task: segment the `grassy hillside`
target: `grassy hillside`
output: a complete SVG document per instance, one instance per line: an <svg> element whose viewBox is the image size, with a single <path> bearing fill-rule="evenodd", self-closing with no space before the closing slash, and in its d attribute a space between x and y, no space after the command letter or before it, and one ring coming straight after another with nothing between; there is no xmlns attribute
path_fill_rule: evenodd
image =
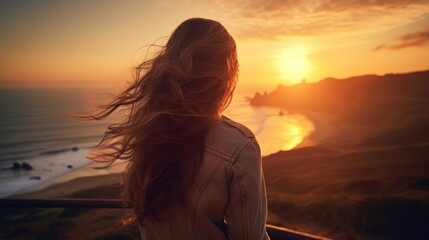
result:
<svg viewBox="0 0 429 240"><path fill-rule="evenodd" d="M429 71L404 74L390 74L382 76L370 75L341 79L328 78L317 83L308 84L304 83L289 87L280 86L271 93L262 95L257 93L249 102L255 106L272 106L297 113L316 112L330 116L330 131L318 146L296 149L285 152L280 152L264 158L264 170L267 184L270 214L270 221L276 224L338 239L429 239L429 216ZM323 128L315 119L316 135Z"/></svg>

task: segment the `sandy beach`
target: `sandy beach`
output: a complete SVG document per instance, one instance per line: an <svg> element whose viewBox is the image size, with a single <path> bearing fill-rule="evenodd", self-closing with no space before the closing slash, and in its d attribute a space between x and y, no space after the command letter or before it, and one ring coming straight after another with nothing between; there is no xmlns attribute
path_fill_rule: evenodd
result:
<svg viewBox="0 0 429 240"><path fill-rule="evenodd" d="M80 177L67 181L55 184L46 188L37 191L19 194L9 197L12 198L59 198L74 197L97 198L119 198L120 186L121 178L121 174L116 173L112 174L94 176Z"/></svg>
<svg viewBox="0 0 429 240"><path fill-rule="evenodd" d="M47 198L70 197L75 193L81 191L99 188L118 188L122 178L121 174L124 170L126 166L125 162L119 161L108 167L104 167L106 164L92 161L87 164L66 173L49 181L45 181L10 196L7 198ZM94 193L90 198L102 198L96 194L97 191L93 191ZM86 151L76 156L83 158L86 154ZM113 196L109 198L115 198Z"/></svg>

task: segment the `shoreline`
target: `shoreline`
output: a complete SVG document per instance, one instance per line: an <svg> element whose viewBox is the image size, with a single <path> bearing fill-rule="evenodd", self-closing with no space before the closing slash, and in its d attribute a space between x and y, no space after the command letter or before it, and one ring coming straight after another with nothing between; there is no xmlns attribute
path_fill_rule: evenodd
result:
<svg viewBox="0 0 429 240"><path fill-rule="evenodd" d="M72 171L53 179L27 188L21 191L4 198L45 198L68 197L80 191L102 187L116 187L120 184L121 178L121 174L125 168L125 164L115 164L107 168L103 168L99 169L102 165L96 162L91 162Z"/></svg>
<svg viewBox="0 0 429 240"><path fill-rule="evenodd" d="M107 168L100 168L104 164L96 162L90 162L64 174L50 180L27 188L12 195L6 196L6 198L45 198L64 197L72 195L77 192L107 186L110 184L114 184L118 185L121 179L120 175L124 170L126 165L119 161ZM299 111L295 112L289 112L289 114L299 114L305 116L314 126L314 131L307 136L297 145L291 150L319 145L323 140L329 137L329 132L334 127L332 124L333 116L327 116L321 113L308 111ZM265 154L262 158L267 157L279 151L285 151L278 148L278 150L269 154Z"/></svg>

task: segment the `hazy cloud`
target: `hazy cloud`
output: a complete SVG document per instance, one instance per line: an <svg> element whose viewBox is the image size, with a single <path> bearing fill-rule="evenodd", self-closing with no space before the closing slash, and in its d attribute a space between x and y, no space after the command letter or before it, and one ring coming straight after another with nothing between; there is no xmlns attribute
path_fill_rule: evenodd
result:
<svg viewBox="0 0 429 240"><path fill-rule="evenodd" d="M389 49L393 50L400 49L408 47L415 47L422 46L428 44L429 44L429 26L424 30L420 31L409 34L404 35L397 38L393 40L394 42L395 43L387 44L383 44L376 47L372 50L377 51L383 49Z"/></svg>
<svg viewBox="0 0 429 240"><path fill-rule="evenodd" d="M395 24L407 24L403 21L412 21L419 17L429 12L429 1L425 0L331 0L259 0L249 1L241 0L237 1L221 0L214 0L218 5L222 5L224 10L228 12L228 17L235 19L237 27L243 36L269 38L273 39L286 36L320 35L335 34L339 32L368 31L367 27L369 26L373 29L391 26Z"/></svg>

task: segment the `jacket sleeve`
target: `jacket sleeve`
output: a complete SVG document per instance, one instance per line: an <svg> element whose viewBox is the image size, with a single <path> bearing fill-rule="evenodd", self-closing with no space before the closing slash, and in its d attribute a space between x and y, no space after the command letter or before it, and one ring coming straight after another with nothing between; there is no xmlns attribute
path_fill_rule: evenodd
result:
<svg viewBox="0 0 429 240"><path fill-rule="evenodd" d="M229 188L229 198L228 205L225 216L228 232L228 239L232 240L239 239L253 239L257 240L266 239L270 239L266 231L267 204L264 175L262 169L262 164L259 145L255 139L251 139L244 147L236 159L232 164L232 176Z"/></svg>

